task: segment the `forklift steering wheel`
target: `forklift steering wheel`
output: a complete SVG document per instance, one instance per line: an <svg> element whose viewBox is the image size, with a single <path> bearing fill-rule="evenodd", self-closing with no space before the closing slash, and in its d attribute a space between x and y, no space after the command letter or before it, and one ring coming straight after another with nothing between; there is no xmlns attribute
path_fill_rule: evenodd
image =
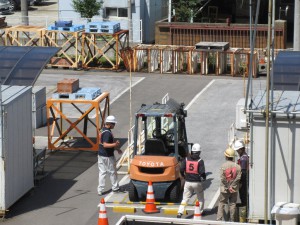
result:
<svg viewBox="0 0 300 225"><path fill-rule="evenodd" d="M160 138L166 134L168 132L164 129L160 128L157 128L153 130L152 134L153 138ZM160 135L157 134L159 134L158 130L159 132L160 130Z"/></svg>
<svg viewBox="0 0 300 225"><path fill-rule="evenodd" d="M174 134L173 130L168 130L166 133L166 140L170 142L174 142Z"/></svg>

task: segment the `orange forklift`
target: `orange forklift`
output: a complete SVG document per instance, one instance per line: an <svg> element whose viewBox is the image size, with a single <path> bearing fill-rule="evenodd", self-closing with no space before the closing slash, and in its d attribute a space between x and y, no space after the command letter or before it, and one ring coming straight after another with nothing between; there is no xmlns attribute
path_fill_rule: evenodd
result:
<svg viewBox="0 0 300 225"><path fill-rule="evenodd" d="M128 192L130 201L145 201L149 181L152 181L155 198L156 200L168 202L180 202L182 197L181 194L183 189L184 181L180 174L180 163L187 155L192 144L187 142L187 136L185 122L187 115L187 111L183 109L184 103L179 104L174 99L170 99L164 104L157 103L150 105L143 105L135 114L134 141L133 156L130 166L130 180Z"/></svg>

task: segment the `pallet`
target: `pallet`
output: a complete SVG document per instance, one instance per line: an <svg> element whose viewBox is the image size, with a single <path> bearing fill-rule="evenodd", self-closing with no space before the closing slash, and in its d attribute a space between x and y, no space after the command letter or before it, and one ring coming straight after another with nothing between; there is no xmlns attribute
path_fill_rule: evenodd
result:
<svg viewBox="0 0 300 225"><path fill-rule="evenodd" d="M55 26L58 27L71 27L72 25L72 21L55 21Z"/></svg>
<svg viewBox="0 0 300 225"><path fill-rule="evenodd" d="M224 51L229 49L229 42L200 42L195 45L196 49L203 49L208 50L213 49L218 50L222 50Z"/></svg>
<svg viewBox="0 0 300 225"><path fill-rule="evenodd" d="M90 28L86 28L85 31L87 33L104 33L113 34L119 31L119 29L106 29Z"/></svg>
<svg viewBox="0 0 300 225"><path fill-rule="evenodd" d="M84 29L86 27L83 25L74 25L70 27L59 27L52 25L50 26L48 26L47 29L48 30L66 31L73 32L79 31Z"/></svg>
<svg viewBox="0 0 300 225"><path fill-rule="evenodd" d="M119 31L120 29L120 23L116 22L110 22L104 21L106 22L91 22L86 25L86 27L85 32L90 33L106 33L113 34Z"/></svg>
<svg viewBox="0 0 300 225"><path fill-rule="evenodd" d="M67 99L74 100L79 99L92 100L101 95L101 89L99 88L93 88L89 87L91 88L80 88L77 92L73 93L57 93L57 92L52 94L52 98L55 99Z"/></svg>
<svg viewBox="0 0 300 225"><path fill-rule="evenodd" d="M91 22L89 23L85 26L89 29L97 28L98 29L105 29L120 30L120 23L116 22Z"/></svg>
<svg viewBox="0 0 300 225"><path fill-rule="evenodd" d="M74 99L81 99L92 100L99 96L100 94L101 96L101 89L99 88L83 88L79 89L75 94L74 92Z"/></svg>

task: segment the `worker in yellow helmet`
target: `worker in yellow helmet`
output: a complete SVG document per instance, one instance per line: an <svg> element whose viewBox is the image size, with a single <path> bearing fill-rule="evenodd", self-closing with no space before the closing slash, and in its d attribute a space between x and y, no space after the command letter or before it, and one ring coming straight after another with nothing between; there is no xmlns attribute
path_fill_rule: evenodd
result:
<svg viewBox="0 0 300 225"><path fill-rule="evenodd" d="M220 193L218 210L217 215L217 220L222 221L220 220L224 220L224 213L225 205L229 204L228 205L230 217L230 221L234 223L236 216L236 205L239 188L239 185L241 177L241 167L237 164L234 162L235 152L232 148L227 148L224 153L226 161L221 167L220 172L220 180L221 178L220 187Z"/></svg>

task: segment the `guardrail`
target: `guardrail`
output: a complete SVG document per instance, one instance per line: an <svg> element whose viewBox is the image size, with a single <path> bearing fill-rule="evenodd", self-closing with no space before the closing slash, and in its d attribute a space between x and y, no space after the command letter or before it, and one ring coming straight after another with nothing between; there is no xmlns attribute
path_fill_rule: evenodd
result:
<svg viewBox="0 0 300 225"><path fill-rule="evenodd" d="M224 225L223 221L202 220L196 220L186 219L182 219L163 217L145 216L129 215L125 215L115 224L118 225L130 225L137 224L141 225L158 224L163 224L182 225L186 224L187 225L193 224L194 225ZM231 222L227 224L236 225L248 225L246 224L256 225L253 223L243 223Z"/></svg>

